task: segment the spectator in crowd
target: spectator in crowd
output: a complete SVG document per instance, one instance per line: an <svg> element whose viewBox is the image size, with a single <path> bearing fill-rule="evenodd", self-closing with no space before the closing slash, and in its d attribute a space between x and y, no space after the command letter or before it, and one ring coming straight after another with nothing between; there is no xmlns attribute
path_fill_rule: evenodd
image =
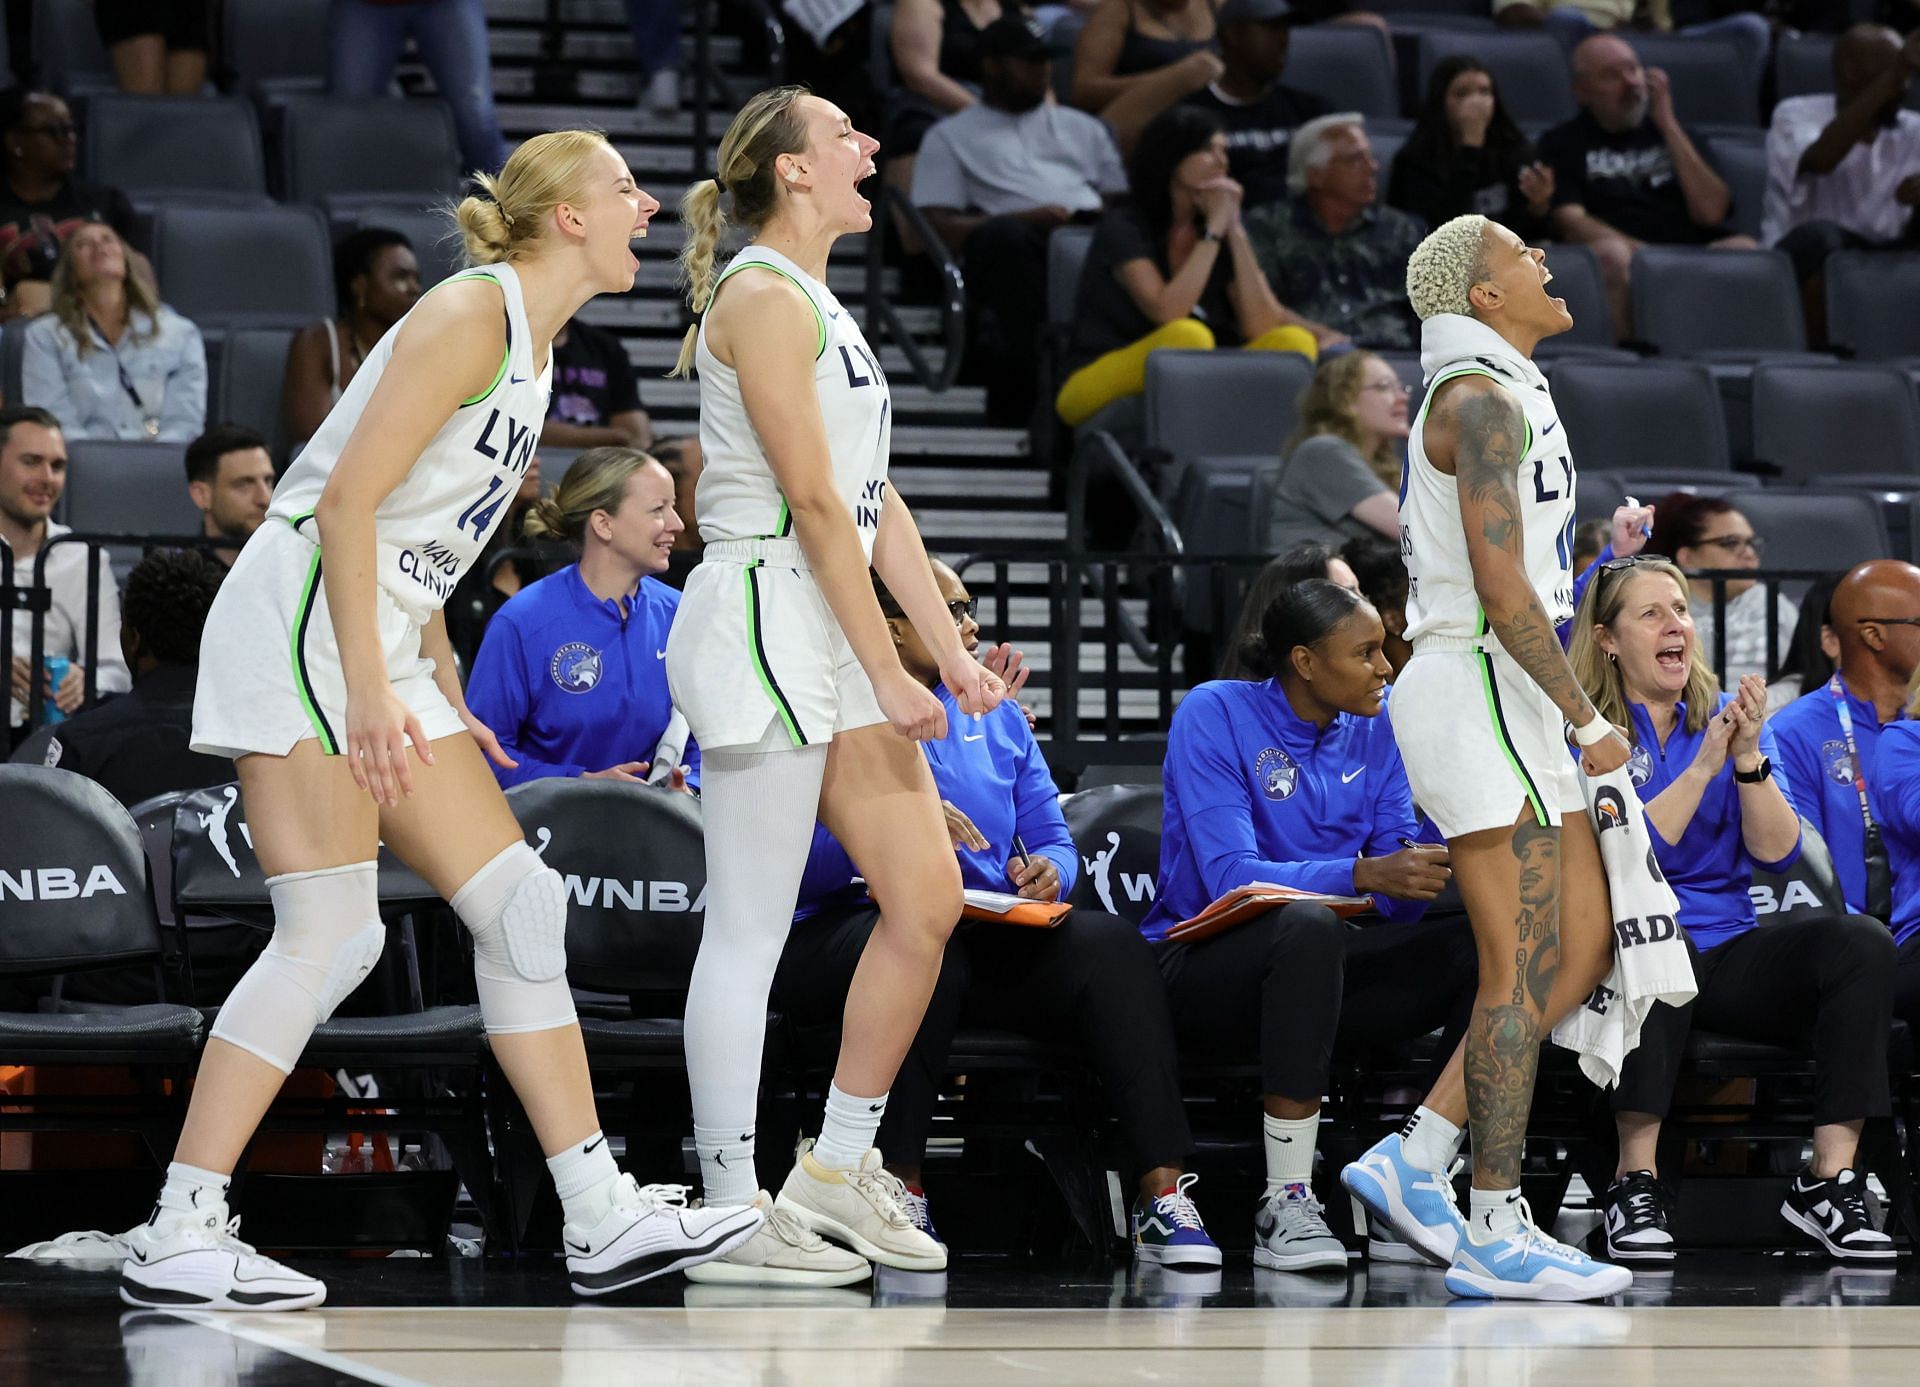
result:
<svg viewBox="0 0 1920 1387"><path fill-rule="evenodd" d="M134 209L120 190L74 177L78 148L73 118L65 101L53 93L22 88L0 90L0 157L6 177L0 187L0 270L4 271L7 316L33 316L46 311L51 303L50 283L64 242L78 226L104 221L130 241L134 230ZM143 273L152 278L142 259Z"/></svg>
<svg viewBox="0 0 1920 1387"><path fill-rule="evenodd" d="M1674 30L1685 36L1717 40L1735 49L1751 79L1757 87L1772 45L1772 28L1766 17L1756 13L1738 12L1677 27L1667 0L1492 0L1495 17L1502 24L1518 27L1544 27L1571 50L1595 34L1639 30Z"/></svg>
<svg viewBox="0 0 1920 1387"><path fill-rule="evenodd" d="M1211 349L1217 345L1293 351L1315 358L1319 343L1310 325L1280 303L1258 265L1241 214L1243 189L1229 177L1225 135L1216 118L1195 108L1179 107L1164 114L1143 134L1130 165L1133 205L1107 211L1096 230L1079 286L1068 375L1055 402L1059 416L1075 428L1106 406L1144 391L1147 356L1162 347Z"/></svg>
<svg viewBox="0 0 1920 1387"><path fill-rule="evenodd" d="M1830 573L1813 581L1801 598L1793 636L1773 682L1769 683L1767 708L1769 716L1779 712L1804 694L1822 686L1832 677L1839 657L1839 642L1831 624L1831 600L1844 573Z"/></svg>
<svg viewBox="0 0 1920 1387"><path fill-rule="evenodd" d="M1811 1036L1816 1066L1812 1160L1792 1182L1781 1209L1786 1221L1837 1257L1892 1260L1893 1244L1866 1216L1865 1173L1854 1168L1863 1121L1891 1113L1885 1050L1893 1000L1894 944L1879 921L1842 913L1758 926L1749 890L1754 870L1783 871L1799 857L1801 836L1796 806L1811 787L1794 779L1765 723L1765 688L1757 675L1743 677L1735 694L1723 694L1702 656L1689 613L1688 580L1670 561L1649 554L1619 561L1598 575L1581 601L1570 651L1571 667L1603 717L1628 730L1635 750L1628 766L1642 802L1658 868L1676 894L1699 990L1689 1007L1654 1006L1611 1096L1620 1148L1615 1181L1606 1194L1608 1250L1614 1258L1660 1262L1673 1259L1669 1197L1659 1185L1655 1150L1691 1025L1763 1043L1801 1045Z"/></svg>
<svg viewBox="0 0 1920 1387"><path fill-rule="evenodd" d="M415 0L397 5L388 0L334 0L330 19L329 86L334 96L365 99L388 96L403 49L410 37L452 115L464 171L498 172L507 154L495 110L490 49L484 0Z"/></svg>
<svg viewBox="0 0 1920 1387"><path fill-rule="evenodd" d="M215 424L186 448L185 463L189 494L202 515L202 533L208 538L228 541L232 546L215 551L219 564L230 569L244 543L264 521L277 474L264 438L254 431L228 423Z"/></svg>
<svg viewBox="0 0 1920 1387"><path fill-rule="evenodd" d="M1408 431L1408 391L1391 365L1370 351L1352 351L1323 360L1301 398L1299 426L1282 447L1284 462L1275 494L1268 549L1282 552L1302 542L1317 541L1335 547L1351 537L1371 533L1399 540L1397 489Z"/></svg>
<svg viewBox="0 0 1920 1387"><path fill-rule="evenodd" d="M119 649L120 601L106 552L98 552L99 596L96 623L87 599L87 547L73 542L53 548L45 558L44 579L48 594L43 641L44 657L68 661L67 674L49 685L42 670L41 695L64 715L77 711L85 696L84 660L90 636L97 649L96 691L103 694L123 692L131 686L128 671ZM66 482L67 452L58 419L42 408L15 405L0 409L0 542L10 553L14 586L32 588L40 550L71 529L50 520ZM27 703L34 677L28 663L32 650L32 620L17 610L12 620L10 746L17 744L28 720Z"/></svg>
<svg viewBox="0 0 1920 1387"><path fill-rule="evenodd" d="M1451 877L1445 846L1412 845L1420 826L1384 707L1387 675L1381 621L1364 599L1329 582L1300 582L1268 609L1246 657L1269 676L1262 682L1218 681L1196 686L1175 709L1166 752L1163 830L1156 898L1140 929L1155 946L1182 1046L1193 1055L1259 1057L1267 1185L1255 1223L1255 1266L1284 1270L1346 1269L1346 1249L1327 1227L1311 1188L1320 1107L1335 1046L1397 1046L1451 1021L1462 1034L1477 975L1473 939L1463 922L1420 918ZM1167 938L1170 928L1253 881L1339 896L1371 895L1381 918L1354 929L1321 904L1297 903L1191 943Z"/></svg>
<svg viewBox="0 0 1920 1387"><path fill-rule="evenodd" d="M1625 337L1630 325L1630 272L1633 253L1646 244L1709 245L1721 248L1753 248L1752 238L1731 233L1726 225L1732 204L1730 190L1675 115L1667 73L1645 68L1626 41L1603 33L1584 40L1573 55L1573 91L1581 113L1541 135L1538 151L1554 175L1552 226L1557 239L1589 245L1600 265L1608 289L1616 336Z"/></svg>
<svg viewBox="0 0 1920 1387"><path fill-rule="evenodd" d="M1259 647L1254 643L1269 608L1296 585L1309 580L1324 580L1358 593L1362 591L1358 577L1346 559L1323 543L1309 542L1298 545L1269 561L1255 574L1229 635L1215 679L1263 679L1271 677L1263 660L1248 661L1247 650Z"/></svg>
<svg viewBox="0 0 1920 1387"><path fill-rule="evenodd" d="M1838 645L1838 669L1823 684L1807 683L1805 692L1773 720L1780 758L1799 810L1827 844L1847 909L1889 921L1895 911L1885 838L1872 814L1871 796L1887 777L1877 758L1884 728L1900 720L1908 702L1907 688L1920 668L1920 568L1895 560L1877 560L1854 567L1836 586L1830 604L1831 625Z"/></svg>
<svg viewBox="0 0 1920 1387"><path fill-rule="evenodd" d="M1077 39L1073 68L1073 104L1100 116L1111 127L1123 153L1130 153L1148 126L1172 107L1217 81L1225 70L1215 45L1221 19L1212 0L1103 0L1089 16Z"/></svg>
<svg viewBox="0 0 1920 1387"><path fill-rule="evenodd" d="M937 1091L957 1024L1011 1031L1045 1042L1079 1044L1115 1110L1136 1179L1135 1246L1142 1263L1219 1267L1220 1252L1207 1236L1189 1192L1195 1178L1183 1172L1191 1141L1180 1092L1178 1053L1165 993L1152 954L1133 926L1111 914L1082 907L1049 930L963 922L951 938L925 1019L896 1081L876 1140L890 1170L907 1185L907 1208L922 1230L937 1238L920 1174ZM877 590L904 667L948 705L948 735L925 746L967 888L1052 903L1071 894L1082 863L1059 807L1059 791L1013 697L979 722L961 716L939 678L937 663L877 579ZM774 982L778 1006L799 1023L838 1026L846 992L878 916L844 849L823 826L816 830L796 915ZM974 599L952 569L935 561L935 577L971 652L979 646Z"/></svg>
<svg viewBox="0 0 1920 1387"><path fill-rule="evenodd" d="M346 235L335 245L333 263L338 315L302 329L291 341L286 363L282 402L290 440L297 446L310 438L346 389L369 352L421 296L419 264L409 239L397 231L366 226Z"/></svg>
<svg viewBox="0 0 1920 1387"><path fill-rule="evenodd" d="M1574 533L1571 568L1576 574L1581 573L1597 561L1609 538L1610 522L1604 519L1591 519L1577 523Z"/></svg>
<svg viewBox="0 0 1920 1387"><path fill-rule="evenodd" d="M1766 547L1765 538L1756 534L1745 516L1722 497L1675 492L1657 502L1652 534L1645 547L1652 553L1669 556L1683 571L1759 569ZM1769 627L1774 631L1774 659L1784 655L1799 615L1783 592L1769 600L1765 585L1751 579L1725 579L1726 613L1724 678L1734 686L1748 674L1769 678ZM1717 656L1714 579L1690 578L1691 612L1702 654L1711 669Z"/></svg>
<svg viewBox="0 0 1920 1387"><path fill-rule="evenodd" d="M651 420L642 406L634 369L620 338L577 317L565 324L552 342L553 373L548 415L539 441L551 447L585 448L611 446L643 450L652 444Z"/></svg>
<svg viewBox="0 0 1920 1387"><path fill-rule="evenodd" d="M654 576L666 570L674 538L681 530L671 474L647 454L627 448L601 446L576 458L554 496L536 502L524 524L529 536L577 545L579 561L526 586L501 607L487 627L466 691L469 706L517 765L494 770L503 787L542 777L575 776L638 782L645 780L674 713L662 657L680 596ZM697 779L698 750L688 741L669 778L676 790Z"/></svg>
<svg viewBox="0 0 1920 1387"><path fill-rule="evenodd" d="M123 603L119 645L132 678L132 691L58 723L44 725L21 743L12 760L77 772L101 784L128 808L158 794L231 782L236 774L232 759L192 752L189 745L202 628L224 571L192 550L155 550L146 555L129 574Z"/></svg>
<svg viewBox="0 0 1920 1387"><path fill-rule="evenodd" d="M198 326L160 302L145 279L131 272L131 249L110 225L94 224L78 228L68 239L52 282L52 308L25 329L21 370L23 402L45 408L58 417L68 438L187 442L205 428L208 378L204 346Z"/></svg>
<svg viewBox="0 0 1920 1387"><path fill-rule="evenodd" d="M1920 200L1920 114L1902 105L1920 68L1920 31L1903 42L1890 30L1871 23L1851 27L1835 44L1833 55L1834 94L1788 97L1776 105L1767 138L1767 178L1761 239L1790 256L1801 284L1810 338L1825 343L1824 263L1834 251L1920 248L1912 209Z"/></svg>
<svg viewBox="0 0 1920 1387"><path fill-rule="evenodd" d="M207 0L94 0L97 29L114 68L117 84L123 92L139 95L198 96L206 85L208 70L210 5Z"/></svg>
<svg viewBox="0 0 1920 1387"><path fill-rule="evenodd" d="M705 464L697 435L661 440L652 447L652 454L672 475L675 485L674 509L683 517L694 514L696 488ZM669 569L659 577L669 586L679 591L703 554L704 542L696 525L686 525L675 537Z"/></svg>
<svg viewBox="0 0 1920 1387"><path fill-rule="evenodd" d="M1441 59L1430 76L1424 105L1406 142L1393 157L1386 201L1434 228L1460 215L1480 214L1498 221L1531 244L1548 238L1548 220L1555 184L1552 169L1536 157L1536 150L1502 105L1493 75L1480 60L1467 54Z"/></svg>
<svg viewBox="0 0 1920 1387"><path fill-rule="evenodd" d="M682 6L674 0L626 0L626 9L634 42L641 111L662 119L675 114L680 110L681 20Z"/></svg>
<svg viewBox="0 0 1920 1387"><path fill-rule="evenodd" d="M1385 635L1383 651L1396 678L1411 657L1412 647L1405 634L1407 629L1406 607L1410 590L1409 577L1397 538L1389 540L1376 535L1356 535L1343 546L1340 556L1353 573L1361 593L1380 615Z"/></svg>
<svg viewBox="0 0 1920 1387"><path fill-rule="evenodd" d="M1212 111L1227 130L1230 176L1243 185L1247 207L1257 207L1286 199L1288 154L1293 132L1305 122L1332 110L1321 96L1283 83L1292 29L1299 17L1285 0L1225 0L1218 11L1218 42L1222 74L1187 98L1188 103Z"/></svg>
<svg viewBox="0 0 1920 1387"><path fill-rule="evenodd" d="M1002 425L1024 426L1032 416L1038 337L1046 306L1047 242L1055 228L1097 216L1110 199L1127 191L1126 175L1108 129L1092 115L1047 101L1049 53L1044 43L1022 20L1008 18L991 22L979 35L982 100L936 123L926 134L913 172L912 201L923 209L937 234L961 259L968 288L972 357L986 377L989 415Z"/></svg>
<svg viewBox="0 0 1920 1387"><path fill-rule="evenodd" d="M1885 727L1878 751L1875 782L1870 795L1870 812L1883 827L1893 880L1893 913L1889 922L1897 951L1898 963L1895 981L1895 1015L1912 1029L1920 1029L1920 858L1920 720L1920 672L1910 686L1904 718Z"/></svg>
<svg viewBox="0 0 1920 1387"><path fill-rule="evenodd" d="M1406 298L1406 264L1425 231L1420 221L1379 201L1378 168L1360 114L1350 112L1318 117L1297 130L1289 151L1290 201L1252 210L1246 224L1257 262L1277 296L1305 318L1322 348L1348 341L1373 348L1410 349L1418 345L1417 321Z"/></svg>

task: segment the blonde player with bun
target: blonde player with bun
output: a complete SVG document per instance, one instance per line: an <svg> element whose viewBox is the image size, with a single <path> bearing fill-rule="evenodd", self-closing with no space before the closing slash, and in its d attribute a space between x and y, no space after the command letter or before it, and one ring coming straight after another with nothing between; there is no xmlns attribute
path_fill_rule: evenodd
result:
<svg viewBox="0 0 1920 1387"><path fill-rule="evenodd" d="M961 879L930 770L918 742L947 734L942 702L902 666L868 574L871 563L925 643L963 714L984 715L1004 697L1004 682L969 655L938 588L911 513L887 481L892 407L886 378L856 323L824 283L834 240L871 227L871 207L858 191L879 146L832 103L792 86L749 99L718 148L718 178L694 184L682 205L688 240L681 262L699 320L684 346L677 371L698 370L704 462L695 505L706 551L688 584L667 650L669 684L702 750L709 907L685 1016L697 1148L708 1205L763 1208L773 1216L739 1251L689 1271L694 1279L835 1285L867 1275L866 1260L923 1272L944 1269L945 1249L910 1219L902 1184L883 1168L874 1140L895 1074L920 1023L961 905ZM847 849L884 911L859 963L846 1004L840 1052L819 1141L804 1143L776 1204L757 1184L753 1130L768 993L791 921L817 817ZM717 274L716 247L730 220L751 232L751 243Z"/></svg>
<svg viewBox="0 0 1920 1387"><path fill-rule="evenodd" d="M585 1053L565 975L566 892L527 844L486 762L506 762L494 735L465 708L440 608L501 520L531 460L547 403L552 337L589 298L630 288L638 265L630 247L658 207L599 133L563 130L530 139L456 211L471 266L427 295L381 339L279 487L267 520L247 543L206 622L192 745L236 760L253 844L272 893L275 934L214 1021L179 1144L151 1220L135 1234L119 1288L127 1303L171 1309L287 1310L321 1304L323 1283L259 1255L237 1238L225 1204L230 1173L313 1031L375 966L384 938L376 893L376 850L382 840L447 899L473 936L476 987L492 1050L525 1106L559 1188L571 1284L580 1294L601 1294L732 1248L761 1222L753 1210L686 1210L683 1186L641 1186L614 1166L595 1112Z"/></svg>

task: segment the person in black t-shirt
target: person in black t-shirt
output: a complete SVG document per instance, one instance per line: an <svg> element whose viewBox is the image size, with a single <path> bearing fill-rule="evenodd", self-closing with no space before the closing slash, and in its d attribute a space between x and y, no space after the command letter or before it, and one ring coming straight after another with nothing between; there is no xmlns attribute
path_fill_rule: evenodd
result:
<svg viewBox="0 0 1920 1387"><path fill-rule="evenodd" d="M1598 259L1608 288L1616 335L1625 337L1630 324L1629 276L1632 256L1644 244L1710 245L1718 248L1751 249L1757 244L1749 237L1729 233L1725 224L1732 207L1730 190L1675 115L1667 73L1644 67L1626 41L1603 33L1584 40L1573 55L1574 93L1582 112L1542 135L1538 148L1554 174L1552 226L1559 238L1588 245Z"/></svg>
<svg viewBox="0 0 1920 1387"><path fill-rule="evenodd" d="M1218 13L1220 55L1224 70L1220 77L1188 98L1188 103L1213 112L1226 128L1231 176L1243 185L1247 207L1284 200L1287 195L1288 148L1293 129L1316 116L1332 113L1329 104L1316 94L1284 85L1280 80L1287 61L1291 28L1299 16L1286 0L1225 0Z"/></svg>
<svg viewBox="0 0 1920 1387"><path fill-rule="evenodd" d="M610 445L646 450L652 439L651 423L641 404L634 371L620 339L575 317L567 323L553 341L553 374L548 416L540 440L551 447L582 448Z"/></svg>
<svg viewBox="0 0 1920 1387"><path fill-rule="evenodd" d="M1430 77L1425 103L1412 133L1393 159L1387 202L1435 228L1460 215L1479 214L1498 221L1532 244L1549 236L1548 216L1555 185L1552 169L1536 159L1533 147L1501 103L1492 73L1471 55L1454 55L1439 62Z"/></svg>
<svg viewBox="0 0 1920 1387"><path fill-rule="evenodd" d="M188 750L202 628L225 573L193 551L158 550L146 556L130 573L123 598L120 644L133 678L132 692L33 732L13 755L13 761L71 770L94 779L128 807L165 792L226 783L236 778L233 761Z"/></svg>
<svg viewBox="0 0 1920 1387"><path fill-rule="evenodd" d="M51 305L50 280L67 235L86 222L106 222L133 245L134 215L126 196L116 189L73 177L78 147L71 111L61 98L49 92L15 89L0 93L0 259L0 274L7 290L5 316L29 316L46 311ZM152 282L152 269L137 249L129 270Z"/></svg>

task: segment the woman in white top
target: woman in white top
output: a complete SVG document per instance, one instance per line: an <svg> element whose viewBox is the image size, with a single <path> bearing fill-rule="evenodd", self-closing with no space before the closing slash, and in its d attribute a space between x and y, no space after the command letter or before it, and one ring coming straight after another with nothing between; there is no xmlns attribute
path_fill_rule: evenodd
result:
<svg viewBox="0 0 1920 1387"><path fill-rule="evenodd" d="M312 1033L373 967L383 944L374 857L382 840L441 894L473 935L476 988L492 1051L528 1112L561 1196L570 1280L579 1294L601 1294L731 1248L761 1221L752 1210L686 1210L684 1187L640 1187L614 1165L596 1115L585 1053L565 975L566 887L524 839L485 759L509 765L494 735L466 710L440 608L501 519L529 465L546 405L552 336L591 297L630 288L638 264L629 247L657 207L600 134L567 130L530 139L457 210L473 269L444 283L378 344L278 489L267 520L248 541L205 624L192 745L236 758L253 847L267 876L275 914L274 938L222 1007L205 1050L186 1123L152 1219L134 1235L120 1290L128 1303L169 1308L298 1309L322 1302L323 1284L259 1256L235 1238L224 1207L229 1174Z"/></svg>
<svg viewBox="0 0 1920 1387"><path fill-rule="evenodd" d="M376 227L363 227L342 238L335 247L333 265L339 312L337 318L327 318L298 332L289 347L285 370L283 406L290 441L303 444L318 429L376 343L410 310L421 294L420 269L410 241L399 232Z"/></svg>
<svg viewBox="0 0 1920 1387"><path fill-rule="evenodd" d="M936 586L912 514L886 481L892 407L885 376L853 319L823 283L835 239L871 228L871 206L859 192L878 146L830 102L788 86L754 96L733 120L718 150L719 178L694 185L681 209L689 240L682 261L700 323L688 336L677 371L698 365L704 462L695 504L706 556L689 581L667 650L669 684L701 747L709 893L704 935L687 1002L686 1038L698 1153L708 1205L767 1208L775 1216L735 1254L694 1271L698 1278L836 1285L868 1274L862 1257L913 1270L944 1269L946 1250L910 1221L901 1187L872 1146L893 1078L919 1025L961 904L961 882L931 773L917 742L946 735L941 702L902 667L869 578L869 561L930 648L963 713L984 714L1002 699L1004 683L968 655ZM817 816L847 849L886 911L864 954L847 1000L841 1050L819 1142L804 1143L775 1208L755 1178L753 1136L767 997L791 919ZM721 276L714 275L723 191L754 239ZM828 1233L862 1256L827 1247L816 1234Z"/></svg>
<svg viewBox="0 0 1920 1387"><path fill-rule="evenodd" d="M207 404L207 372L202 335L193 323L158 301L144 277L129 273L132 252L118 232L104 222L81 226L68 238L51 283L52 309L26 327L22 363L22 401L55 413L68 440L99 439L188 442L205 430Z"/></svg>

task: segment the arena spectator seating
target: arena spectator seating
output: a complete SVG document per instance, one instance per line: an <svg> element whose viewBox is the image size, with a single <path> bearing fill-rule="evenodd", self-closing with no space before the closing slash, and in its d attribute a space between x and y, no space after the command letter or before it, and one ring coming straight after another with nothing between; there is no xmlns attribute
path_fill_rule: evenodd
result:
<svg viewBox="0 0 1920 1387"><path fill-rule="evenodd" d="M1548 267L1553 276L1549 293L1565 299L1574 324L1568 332L1544 339L1536 350L1536 358L1544 361L1572 355L1634 356L1615 347L1609 325L1609 311L1601 271L1592 251L1586 245L1562 242L1547 246Z"/></svg>
<svg viewBox="0 0 1920 1387"><path fill-rule="evenodd" d="M1335 111L1358 111L1369 118L1369 134L1376 134L1375 119L1396 120L1403 115L1396 85L1391 48L1384 32L1369 25L1296 26L1290 34L1285 79L1287 85L1321 96ZM1376 152L1384 170L1390 159L1380 153Z"/></svg>
<svg viewBox="0 0 1920 1387"><path fill-rule="evenodd" d="M167 205L156 212L152 260L166 300L210 337L236 328L262 326L300 327L335 311L330 242L322 215L309 206L278 206L253 209Z"/></svg>
<svg viewBox="0 0 1920 1387"><path fill-rule="evenodd" d="M111 65L97 29L92 4L87 0L33 0L32 22L35 83L72 97L116 90Z"/></svg>
<svg viewBox="0 0 1920 1387"><path fill-rule="evenodd" d="M1804 366L1765 363L1755 369L1753 381L1753 445L1756 458L1780 468L1787 482L1819 484L1828 472L1906 474L1920 486L1920 410L1911 380L1895 367L1863 364Z"/></svg>
<svg viewBox="0 0 1920 1387"><path fill-rule="evenodd" d="M1720 398L1709 370L1697 362L1655 360L1626 362L1569 358L1554 363L1549 376L1555 402L1583 473L1590 466L1624 473L1678 469L1724 471L1732 467Z"/></svg>
<svg viewBox="0 0 1920 1387"><path fill-rule="evenodd" d="M238 92L265 106L278 105L295 96L322 95L326 91L328 51L328 14L331 0L225 0L222 9L222 61Z"/></svg>
<svg viewBox="0 0 1920 1387"><path fill-rule="evenodd" d="M400 99L366 100L316 98L291 101L283 114L281 185L289 201L327 206L336 219L363 202L387 202L398 196L449 197L460 185L460 161L452 118L444 104ZM368 158L367 151L377 149L380 157Z"/></svg>
<svg viewBox="0 0 1920 1387"><path fill-rule="evenodd" d="M255 112L246 101L228 97L142 97L113 93L94 96L86 103L82 168L90 179L121 188L137 206L164 200L183 200L205 205L259 206L268 201L264 156Z"/></svg>
<svg viewBox="0 0 1920 1387"><path fill-rule="evenodd" d="M1722 127L1755 128L1760 125L1759 96L1736 49L1728 43L1706 37L1628 31L1622 34L1648 68L1659 68L1668 73L1676 116L1691 129L1705 134Z"/></svg>
<svg viewBox="0 0 1920 1387"><path fill-rule="evenodd" d="M82 532L92 532L188 536L200 533L202 519L185 491L184 444L89 440L70 442L68 480L62 500L67 524Z"/></svg>
<svg viewBox="0 0 1920 1387"><path fill-rule="evenodd" d="M1729 221L1734 231L1760 239L1766 181L1765 141L1763 132L1756 129L1743 132L1723 131L1705 136L1706 157L1728 186L1733 205Z"/></svg>
<svg viewBox="0 0 1920 1387"><path fill-rule="evenodd" d="M1776 41L1774 56L1775 99L1784 99L1795 96L1826 94L1832 91L1832 55L1835 39L1829 34L1781 34Z"/></svg>
<svg viewBox="0 0 1920 1387"><path fill-rule="evenodd" d="M1920 254L1894 254L1841 251L1827 259L1825 270L1829 337L1833 344L1857 357L1877 360L1920 359Z"/></svg>
<svg viewBox="0 0 1920 1387"><path fill-rule="evenodd" d="M229 333L224 343L209 412L209 419L235 423L253 430L267 439L270 452L279 464L285 461L288 443L282 400L286 357L294 332L284 327L243 328Z"/></svg>

